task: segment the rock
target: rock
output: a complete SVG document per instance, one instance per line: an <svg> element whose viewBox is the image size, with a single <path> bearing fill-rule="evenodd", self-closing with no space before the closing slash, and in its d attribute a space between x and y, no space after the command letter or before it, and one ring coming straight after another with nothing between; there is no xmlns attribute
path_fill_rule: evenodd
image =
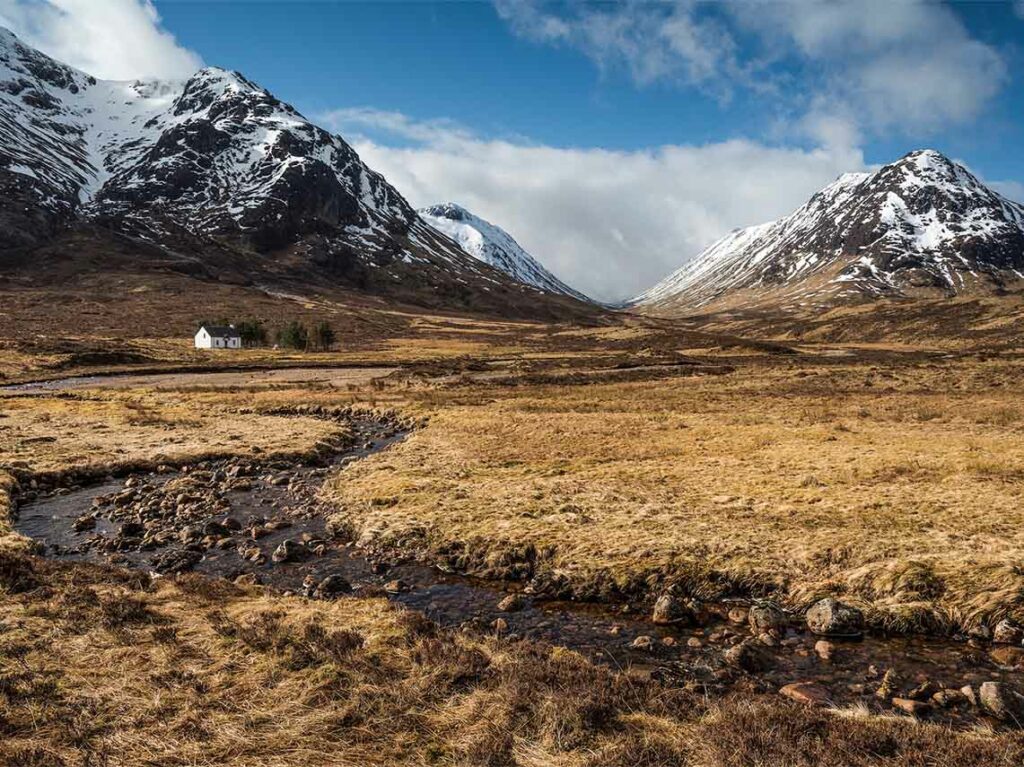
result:
<svg viewBox="0 0 1024 767"><path fill-rule="evenodd" d="M992 660L999 666L1019 670L1024 670L1024 647L1020 647L1007 645L1003 645L992 649L989 655Z"/></svg>
<svg viewBox="0 0 1024 767"><path fill-rule="evenodd" d="M396 579L388 582L384 585L384 589L386 592L394 594L407 592L411 590L411 585L400 579Z"/></svg>
<svg viewBox="0 0 1024 767"><path fill-rule="evenodd" d="M694 649L700 648L704 646L704 644L702 640L696 637L690 637L687 641L687 646Z"/></svg>
<svg viewBox="0 0 1024 767"><path fill-rule="evenodd" d="M828 704L828 693L826 689L820 685L812 682L794 682L786 685L779 689L779 693L788 698L802 704L812 706L824 706Z"/></svg>
<svg viewBox="0 0 1024 767"><path fill-rule="evenodd" d="M271 534L271 530L263 526L253 526L250 531L250 535L253 540L257 540Z"/></svg>
<svg viewBox="0 0 1024 767"><path fill-rule="evenodd" d="M497 606L497 609L504 612L515 612L521 610L525 605L523 598L518 594L509 594L500 601Z"/></svg>
<svg viewBox="0 0 1024 767"><path fill-rule="evenodd" d="M906 697L913 700L922 701L930 699L938 690L935 684L927 680L925 680L910 692L908 693Z"/></svg>
<svg viewBox="0 0 1024 767"><path fill-rule="evenodd" d="M981 641L991 641L992 633L987 625L982 624L968 629L967 634L971 639L975 639Z"/></svg>
<svg viewBox="0 0 1024 767"><path fill-rule="evenodd" d="M1004 619L995 626L992 633L992 642L999 644L1003 644L1020 645L1024 637L1024 629L1011 620Z"/></svg>
<svg viewBox="0 0 1024 767"><path fill-rule="evenodd" d="M754 640L745 640L726 651L724 655L725 662L732 667L751 673L765 670L771 666L772 660L769 653Z"/></svg>
<svg viewBox="0 0 1024 767"><path fill-rule="evenodd" d="M223 520L222 524L225 529L234 532L240 531L242 529L242 525L240 521L232 517L228 517Z"/></svg>
<svg viewBox="0 0 1024 767"><path fill-rule="evenodd" d="M331 599L336 597L341 594L351 593L352 587L348 580L342 576L337 574L332 574L321 580L316 587L314 594L317 598L324 599Z"/></svg>
<svg viewBox="0 0 1024 767"><path fill-rule="evenodd" d="M634 649L650 651L653 648L654 644L653 638L647 635L640 635L634 639L630 646Z"/></svg>
<svg viewBox="0 0 1024 767"><path fill-rule="evenodd" d="M981 706L989 713L1001 721L1012 722L1019 726L1024 725L1024 696L1004 683L990 681L982 684L979 690L978 697Z"/></svg>
<svg viewBox="0 0 1024 767"><path fill-rule="evenodd" d="M686 605L676 596L669 594L663 594L655 603L652 615L652 622L657 625L670 625L690 621L692 614Z"/></svg>
<svg viewBox="0 0 1024 767"><path fill-rule="evenodd" d="M96 517L90 514L86 514L75 519L72 526L73 530L77 532L94 529L97 523Z"/></svg>
<svg viewBox="0 0 1024 767"><path fill-rule="evenodd" d="M881 683L875 694L877 698L888 699L892 698L898 687L898 676L894 669L888 669L884 675Z"/></svg>
<svg viewBox="0 0 1024 767"><path fill-rule="evenodd" d="M822 661L829 662L832 660L835 652L835 646L833 643L826 640L818 640L814 646L814 651Z"/></svg>
<svg viewBox="0 0 1024 767"><path fill-rule="evenodd" d="M272 561L276 563L284 563L293 561L299 557L303 549L301 545L290 539L284 539L272 553Z"/></svg>
<svg viewBox="0 0 1024 767"><path fill-rule="evenodd" d="M189 549L171 549L156 556L153 561L154 568L158 573L169 574L184 572L192 569L202 558L202 553Z"/></svg>
<svg viewBox="0 0 1024 767"><path fill-rule="evenodd" d="M748 608L740 606L736 606L729 609L727 617L730 622L737 624L742 624L747 623L749 612Z"/></svg>
<svg viewBox="0 0 1024 767"><path fill-rule="evenodd" d="M776 647L780 645L779 640L771 633L766 632L761 634L757 638L758 642L766 647Z"/></svg>
<svg viewBox="0 0 1024 767"><path fill-rule="evenodd" d="M672 647L677 644L677 640L672 636L666 636L661 639L662 645L668 647Z"/></svg>
<svg viewBox="0 0 1024 767"><path fill-rule="evenodd" d="M492 622L491 626L495 632L500 634L507 632L508 628L508 624L506 620L502 618L497 618Z"/></svg>
<svg viewBox="0 0 1024 767"><path fill-rule="evenodd" d="M813 605L806 613L807 626L813 633L826 636L839 636L848 637L859 636L863 633L864 619L862 612L856 608L845 604L833 598L829 597L821 600Z"/></svg>
<svg viewBox="0 0 1024 767"><path fill-rule="evenodd" d="M748 611L748 621L753 633L758 634L769 632L780 632L785 629L787 622L787 617L784 612L773 603L767 602L754 605Z"/></svg>
<svg viewBox="0 0 1024 767"><path fill-rule="evenodd" d="M123 538L138 538L145 534L145 528L141 523L135 522L125 522L120 527L118 535Z"/></svg>
<svg viewBox="0 0 1024 767"><path fill-rule="evenodd" d="M931 698L933 705L943 708L948 708L962 704L967 702L967 698L961 690L943 689L934 693Z"/></svg>
<svg viewBox="0 0 1024 767"><path fill-rule="evenodd" d="M964 699L972 706L977 706L979 703L977 694L971 685L965 685L960 688L960 692L964 695Z"/></svg>
<svg viewBox="0 0 1024 767"><path fill-rule="evenodd" d="M905 698L897 698L892 698L891 703L894 708L901 710L915 717L919 717L927 714L930 709L930 705L922 701Z"/></svg>

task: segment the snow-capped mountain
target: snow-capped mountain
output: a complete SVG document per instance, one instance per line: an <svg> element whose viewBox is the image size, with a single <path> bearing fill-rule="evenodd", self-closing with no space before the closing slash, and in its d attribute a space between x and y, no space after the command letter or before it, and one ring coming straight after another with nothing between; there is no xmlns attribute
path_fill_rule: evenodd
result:
<svg viewBox="0 0 1024 767"><path fill-rule="evenodd" d="M430 225L459 244L465 251L480 260L506 273L519 282L536 287L547 292L564 294L584 301L589 300L584 295L565 284L544 267L503 229L471 213L459 205L450 202L419 209L419 214Z"/></svg>
<svg viewBox="0 0 1024 767"><path fill-rule="evenodd" d="M252 255L244 270L275 269L286 275L311 269L310 277L364 289L408 293L417 287L435 303L467 301L469 293L486 298L514 293L530 301L544 296L478 261L426 223L383 177L366 166L343 139L324 130L237 72L207 67L184 82L106 82L55 61L0 28L0 253L39 246L74 227L86 224L178 253L198 254L208 262L214 252Z"/></svg>
<svg viewBox="0 0 1024 767"><path fill-rule="evenodd" d="M778 221L734 231L715 243L656 286L634 299L631 304L657 311L690 310L711 304L825 305L866 300L882 296L949 295L999 289L1024 277L1024 206L1008 200L986 186L961 165L932 150L915 151L873 173L847 173L812 197L804 206Z"/></svg>

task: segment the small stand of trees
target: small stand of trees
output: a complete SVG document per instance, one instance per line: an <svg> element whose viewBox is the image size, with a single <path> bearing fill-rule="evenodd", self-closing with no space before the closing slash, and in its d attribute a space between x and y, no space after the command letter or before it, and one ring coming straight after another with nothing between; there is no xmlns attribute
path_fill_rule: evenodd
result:
<svg viewBox="0 0 1024 767"><path fill-rule="evenodd" d="M282 347L308 351L329 350L335 344L337 336L330 324L325 321L318 322L310 331L302 322L293 321L278 331L276 337L277 344Z"/></svg>

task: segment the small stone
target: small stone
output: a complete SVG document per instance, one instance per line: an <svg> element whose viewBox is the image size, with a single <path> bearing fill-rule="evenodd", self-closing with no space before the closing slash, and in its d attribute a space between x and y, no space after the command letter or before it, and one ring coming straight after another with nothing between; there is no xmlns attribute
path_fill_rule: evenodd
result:
<svg viewBox="0 0 1024 767"><path fill-rule="evenodd" d="M668 647L672 647L676 645L677 641L674 637L670 636L666 636L661 639L662 645Z"/></svg>
<svg viewBox="0 0 1024 767"><path fill-rule="evenodd" d="M242 526L240 521L232 517L228 517L223 520L222 524L225 529L231 531L236 532L242 529Z"/></svg>
<svg viewBox="0 0 1024 767"><path fill-rule="evenodd" d="M608 631L609 634L615 636L620 634L623 628L621 624L613 624Z"/></svg>
<svg viewBox="0 0 1024 767"><path fill-rule="evenodd" d="M652 637L647 635L640 635L634 639L630 646L634 649L650 651L654 645L654 641Z"/></svg>
<svg viewBox="0 0 1024 767"><path fill-rule="evenodd" d="M507 632L508 628L508 622L503 618L497 618L492 622L491 626L495 632L500 634Z"/></svg>
<svg viewBox="0 0 1024 767"><path fill-rule="evenodd" d="M771 664L770 655L754 641L745 640L725 651L724 659L727 664L744 671L751 673L766 670Z"/></svg>
<svg viewBox="0 0 1024 767"><path fill-rule="evenodd" d="M905 698L897 698L892 698L891 703L894 708L901 710L915 717L919 717L925 715L930 709L930 705L922 701Z"/></svg>
<svg viewBox="0 0 1024 767"><path fill-rule="evenodd" d="M881 683L875 694L877 698L888 699L892 698L897 689L898 683L898 677L894 669L888 669L884 675Z"/></svg>
<svg viewBox="0 0 1024 767"><path fill-rule="evenodd" d="M72 527L74 531L79 532L94 529L97 523L96 517L89 514L86 514L75 519Z"/></svg>
<svg viewBox="0 0 1024 767"><path fill-rule="evenodd" d="M514 593L508 595L498 602L497 609L504 612L516 612L522 609L525 605L524 601L521 595Z"/></svg>
<svg viewBox="0 0 1024 767"><path fill-rule="evenodd" d="M999 644L1020 645L1024 637L1024 629L1011 620L1004 619L995 626L992 633L992 642Z"/></svg>
<svg viewBox="0 0 1024 767"><path fill-rule="evenodd" d="M835 646L833 643L826 640L818 640L814 646L814 651L821 660L827 662L831 662L834 656L835 650Z"/></svg>
<svg viewBox="0 0 1024 767"><path fill-rule="evenodd" d="M777 647L780 643L778 639L771 633L766 632L761 634L757 637L757 641L765 647Z"/></svg>
<svg viewBox="0 0 1024 767"><path fill-rule="evenodd" d="M804 705L815 706L823 706L828 704L828 693L826 689L820 685L812 682L794 682L786 685L779 689L779 693L784 696Z"/></svg>
<svg viewBox="0 0 1024 767"><path fill-rule="evenodd" d="M931 699L934 705L943 708L947 708L962 704L967 702L967 697L961 690L943 689L934 693Z"/></svg>
<svg viewBox="0 0 1024 767"><path fill-rule="evenodd" d="M742 624L747 623L749 612L748 608L740 606L736 606L729 609L727 617L729 621L735 624Z"/></svg>
<svg viewBox="0 0 1024 767"><path fill-rule="evenodd" d="M669 625L691 620L692 614L685 604L676 596L669 594L663 594L655 604L652 616L652 622L657 625Z"/></svg>
<svg viewBox="0 0 1024 767"><path fill-rule="evenodd" d="M687 646L694 649L700 648L704 646L702 640L696 637L690 637L687 641Z"/></svg>
<svg viewBox="0 0 1024 767"><path fill-rule="evenodd" d="M931 681L925 680L905 696L911 700L923 701L929 699L937 692L937 687Z"/></svg>
<svg viewBox="0 0 1024 767"><path fill-rule="evenodd" d="M829 597L821 600L813 605L806 613L807 626L813 633L826 636L841 636L848 637L859 636L863 633L864 619L862 612L856 608L845 604L833 598Z"/></svg>
<svg viewBox="0 0 1024 767"><path fill-rule="evenodd" d="M972 706L977 706L979 702L977 694L971 685L965 685L959 689L963 695L965 700Z"/></svg>
<svg viewBox="0 0 1024 767"><path fill-rule="evenodd" d="M786 628L787 620L785 613L772 602L764 602L753 606L749 609L748 620L753 633L758 634L775 631L780 632Z"/></svg>
<svg viewBox="0 0 1024 767"><path fill-rule="evenodd" d="M389 593L393 594L404 593L411 590L411 586L406 582L400 579L395 579L388 582L384 585L384 590Z"/></svg>

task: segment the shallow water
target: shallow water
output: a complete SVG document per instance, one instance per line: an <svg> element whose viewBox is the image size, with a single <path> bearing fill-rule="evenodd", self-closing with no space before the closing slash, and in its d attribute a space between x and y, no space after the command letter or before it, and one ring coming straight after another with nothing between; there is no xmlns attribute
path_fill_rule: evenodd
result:
<svg viewBox="0 0 1024 767"><path fill-rule="evenodd" d="M356 443L364 446L334 455L329 466L297 465L288 468L289 484L276 484L265 476L253 478L249 489L225 493L232 518L263 517L290 523L254 541L239 531L226 548L210 547L193 569L197 572L230 578L250 573L272 588L302 593L304 582L336 574L346 577L357 594L383 594L385 585L399 579L409 588L386 595L447 627L469 626L482 631L495 631L495 621L505 621L500 633L549 642L579 651L595 659L675 683L695 685L712 694L735 690L771 692L792 681L817 681L827 688L830 700L837 705L861 705L880 712L891 707L873 694L887 668L897 669L904 694L924 680L953 688L990 680L1013 680L1021 674L995 668L983 650L949 640L914 637L867 637L858 641L836 641L833 660L825 662L813 650L817 638L805 630L789 629L780 646L769 649L770 669L751 674L736 671L723 662L724 650L749 635L748 627L728 621L729 604L708 605L709 618L697 628L654 626L643 613L629 606L546 601L525 596L522 608L511 612L499 610L498 602L519 586L466 578L413 562L375 563L354 547L331 538L325 529L325 507L315 496L326 474L339 470L344 478L344 464L387 449L406 435L366 420L358 425ZM123 521L99 514L94 530L75 532L73 521L93 508L94 499L122 492L127 482L143 483L153 488L188 474L187 470L164 473L142 473L123 478L109 478L97 484L58 491L20 506L15 529L39 542L48 556L65 560L105 562L150 569L164 549L104 551ZM283 540L324 540L325 551L294 562L275 564L270 555ZM932 715L938 720L967 724L977 719L976 711L942 711ZM259 547L266 561L256 562L243 558L234 544ZM631 643L642 634L654 638L651 649L634 649ZM218 461L197 468L217 471ZM221 511L208 517L223 521L227 512Z"/></svg>

